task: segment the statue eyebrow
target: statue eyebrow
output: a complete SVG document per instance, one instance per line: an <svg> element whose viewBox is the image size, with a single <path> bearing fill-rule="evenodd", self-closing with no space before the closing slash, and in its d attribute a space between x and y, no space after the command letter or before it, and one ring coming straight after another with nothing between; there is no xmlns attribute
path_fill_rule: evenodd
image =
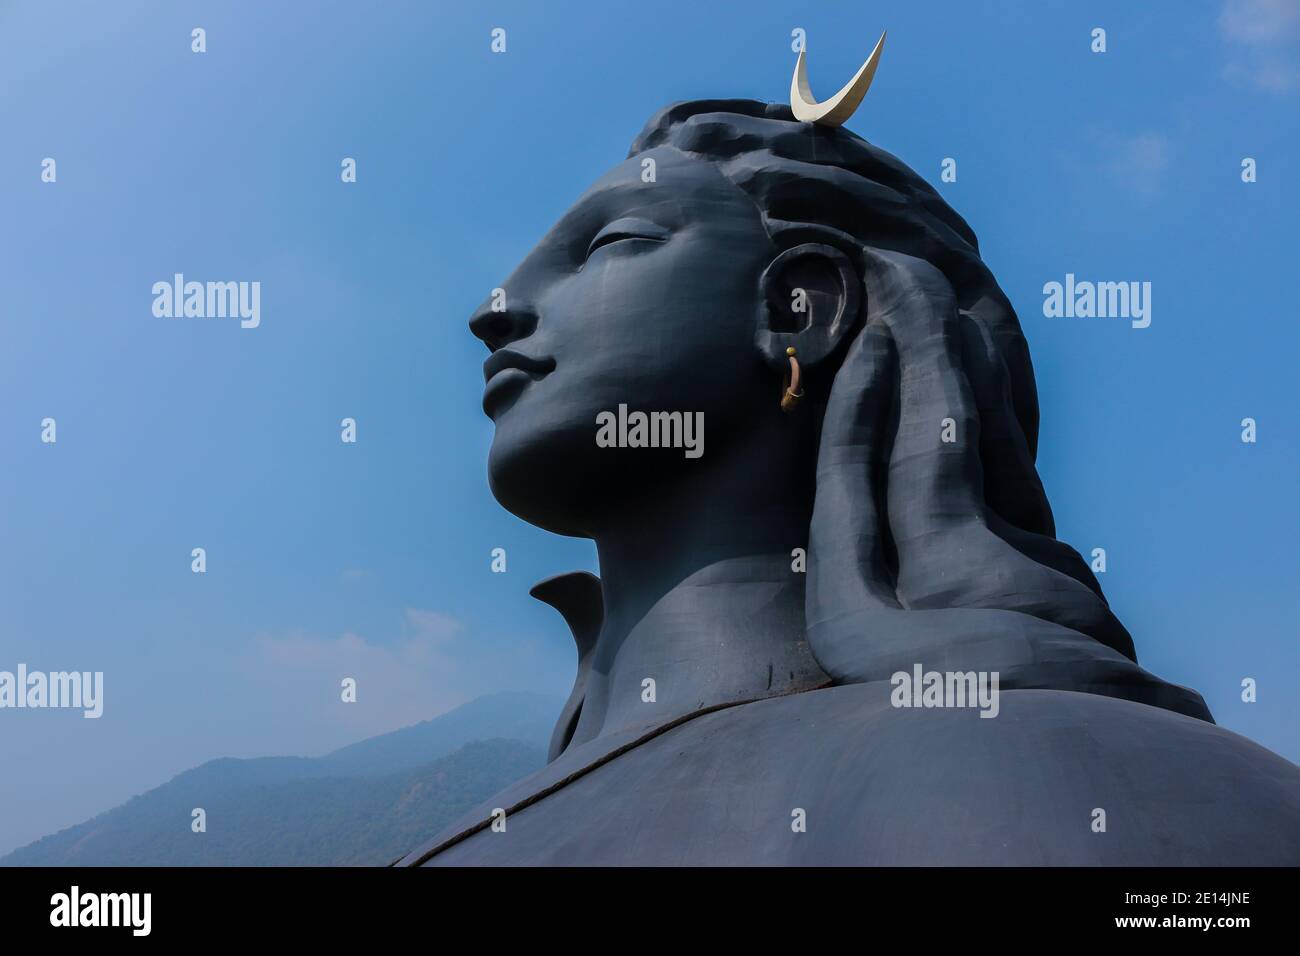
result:
<svg viewBox="0 0 1300 956"><path fill-rule="evenodd" d="M583 197L569 212L577 218L585 219L594 215L603 215L606 219L639 214L645 217L655 208L662 207L669 202L662 192L647 188L641 183L624 181ZM629 208L628 201L634 199L644 200L634 208Z"/></svg>
<svg viewBox="0 0 1300 956"><path fill-rule="evenodd" d="M561 218L556 228L569 236L566 246L577 261L583 261L591 243L599 233L614 223L627 220L629 225L636 220L662 232L665 239L678 227L677 216L670 215L674 207L662 197L655 197L642 188L640 181L618 183L582 198ZM629 209L627 200L639 196L648 200L643 204ZM656 209L664 209L666 213L656 215Z"/></svg>

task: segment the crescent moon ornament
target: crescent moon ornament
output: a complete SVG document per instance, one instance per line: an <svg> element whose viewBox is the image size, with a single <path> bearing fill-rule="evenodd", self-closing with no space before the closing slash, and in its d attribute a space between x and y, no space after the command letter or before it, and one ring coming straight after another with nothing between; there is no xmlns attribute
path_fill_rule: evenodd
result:
<svg viewBox="0 0 1300 956"><path fill-rule="evenodd" d="M885 39L885 32L880 38L866 61L849 82L833 96L821 103L816 102L808 83L805 51L800 50L791 84L790 102L793 113L797 120L828 126L839 126L848 120L860 104L871 84L877 68Z"/></svg>

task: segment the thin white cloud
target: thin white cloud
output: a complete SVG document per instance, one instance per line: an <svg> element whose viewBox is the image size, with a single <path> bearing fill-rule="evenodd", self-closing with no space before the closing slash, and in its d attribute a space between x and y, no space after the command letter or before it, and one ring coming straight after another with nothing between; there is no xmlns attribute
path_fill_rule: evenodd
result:
<svg viewBox="0 0 1300 956"><path fill-rule="evenodd" d="M1300 32L1300 4L1293 0L1227 0L1219 19L1219 27L1227 38L1234 41L1251 44L1268 44Z"/></svg>
<svg viewBox="0 0 1300 956"><path fill-rule="evenodd" d="M1233 82L1243 82L1269 92L1280 93L1300 88L1300 2L1296 0L1226 0L1218 20L1218 27L1227 44L1228 59L1223 74Z"/></svg>
<svg viewBox="0 0 1300 956"><path fill-rule="evenodd" d="M277 634L260 634L253 639L247 662L264 690L274 690L278 699L294 703L295 713L285 715L286 723L309 722L321 730L331 727L357 738L384 732L429 718L470 698L455 645L455 637L461 630L460 621L439 612L406 608L400 637L387 643L372 642L353 632L324 637L299 631ZM356 703L342 701L342 682L346 677L356 680Z"/></svg>
<svg viewBox="0 0 1300 956"><path fill-rule="evenodd" d="M418 638L425 639L438 644L445 643L461 631L462 627L460 621L439 612L409 608L404 612L408 629Z"/></svg>
<svg viewBox="0 0 1300 956"><path fill-rule="evenodd" d="M1104 158L1099 162L1119 183L1141 196L1153 197L1161 191L1171 165L1174 151L1173 143L1166 134L1150 130L1133 133L1122 133L1111 130L1092 130L1091 139Z"/></svg>

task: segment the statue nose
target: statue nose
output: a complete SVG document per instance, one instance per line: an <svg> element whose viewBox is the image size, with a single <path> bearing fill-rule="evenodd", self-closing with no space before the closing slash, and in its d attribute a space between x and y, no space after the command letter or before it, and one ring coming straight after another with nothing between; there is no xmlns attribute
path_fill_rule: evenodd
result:
<svg viewBox="0 0 1300 956"><path fill-rule="evenodd" d="M512 307L494 311L490 303L476 311L469 323L469 328L474 335L485 343L492 352L531 335L538 325L538 315L530 308L512 302Z"/></svg>

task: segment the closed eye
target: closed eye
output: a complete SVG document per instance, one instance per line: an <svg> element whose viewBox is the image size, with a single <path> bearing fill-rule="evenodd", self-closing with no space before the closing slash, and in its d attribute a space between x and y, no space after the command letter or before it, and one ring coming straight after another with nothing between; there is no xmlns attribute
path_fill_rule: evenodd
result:
<svg viewBox="0 0 1300 956"><path fill-rule="evenodd" d="M587 251L587 259L599 248L613 243L631 239L639 239L653 241L666 241L670 235L669 230L653 222L638 218L628 217L612 221L601 229L592 240Z"/></svg>

